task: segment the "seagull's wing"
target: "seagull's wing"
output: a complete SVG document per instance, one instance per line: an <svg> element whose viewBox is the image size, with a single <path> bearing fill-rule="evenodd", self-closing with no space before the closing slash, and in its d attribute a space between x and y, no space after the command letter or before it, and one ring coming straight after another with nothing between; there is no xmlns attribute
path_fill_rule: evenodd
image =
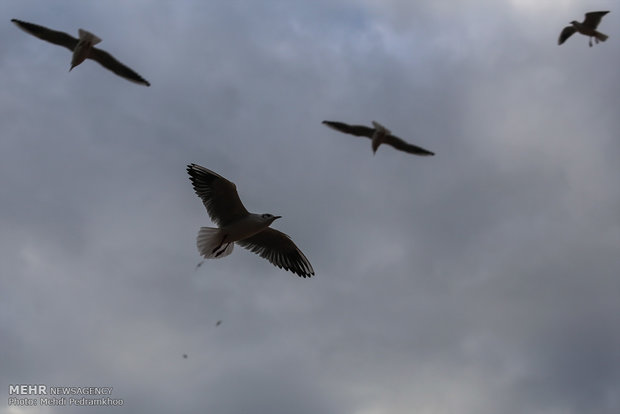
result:
<svg viewBox="0 0 620 414"><path fill-rule="evenodd" d="M93 59L106 68L118 75L131 81L149 86L151 86L149 82L143 78L137 73L114 58L114 57L104 50L93 47L89 53L88 58Z"/></svg>
<svg viewBox="0 0 620 414"><path fill-rule="evenodd" d="M585 19L583 23L584 26L594 29L596 29L604 15L605 15L610 12L608 11L599 11L595 12L589 12L585 14Z"/></svg>
<svg viewBox="0 0 620 414"><path fill-rule="evenodd" d="M202 200L211 219L220 227L226 226L228 224L248 215L249 213L243 205L237 193L235 184L229 181L217 174L201 166L194 164L187 165L187 171L190 176L190 180L196 193Z"/></svg>
<svg viewBox="0 0 620 414"><path fill-rule="evenodd" d="M294 243L286 234L271 228L268 228L250 237L236 242L236 243L266 259L274 265L278 267L292 272L304 278L314 276L314 271L309 261Z"/></svg>
<svg viewBox="0 0 620 414"><path fill-rule="evenodd" d="M323 121L322 123L334 129L344 133L351 134L357 136L363 136L371 138L376 130L362 125L350 125L345 123L333 121Z"/></svg>
<svg viewBox="0 0 620 414"><path fill-rule="evenodd" d="M576 29L572 26L566 26L562 31L559 37L558 41L558 45L559 45L563 44L566 40L576 32Z"/></svg>
<svg viewBox="0 0 620 414"><path fill-rule="evenodd" d="M425 149L409 143L393 135L389 135L384 139L383 143L390 145L399 150L409 153L421 156L431 156L435 155L434 153Z"/></svg>
<svg viewBox="0 0 620 414"><path fill-rule="evenodd" d="M55 31L39 25L15 19L10 20L27 33L28 33L48 42L65 47L70 50L73 51L79 40L66 33L58 31Z"/></svg>

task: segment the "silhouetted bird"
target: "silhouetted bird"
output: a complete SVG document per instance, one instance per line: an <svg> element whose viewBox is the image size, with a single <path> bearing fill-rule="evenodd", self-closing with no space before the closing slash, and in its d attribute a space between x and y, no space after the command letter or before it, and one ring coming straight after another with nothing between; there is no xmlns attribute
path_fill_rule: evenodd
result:
<svg viewBox="0 0 620 414"><path fill-rule="evenodd" d="M52 30L42 26L15 19L10 20L28 33L48 42L65 47L73 52L70 71L76 66L80 64L86 59L91 59L96 61L103 66L118 75L131 81L149 86L151 84L128 67L121 63L104 50L94 47L94 45L100 43L101 39L89 32L82 29L78 30L79 36L79 40L66 33Z"/></svg>
<svg viewBox="0 0 620 414"><path fill-rule="evenodd" d="M601 20L609 11L598 11L596 12L589 12L585 14L585 18L583 22L572 21L570 26L565 27L562 31L558 40L559 45L563 44L566 40L576 32L578 32L589 37L589 46L592 47L592 38L594 38L596 43L597 43L607 40L608 36L596 30Z"/></svg>
<svg viewBox="0 0 620 414"><path fill-rule="evenodd" d="M340 122L330 121L323 121L322 123L338 131L357 136L369 137L372 141L371 146L375 154L379 146L383 143L390 145L401 151L421 156L433 156L435 153L414 145L410 144L403 140L391 134L389 130L377 122L376 121L372 121L374 128L367 127L362 125L351 125Z"/></svg>
<svg viewBox="0 0 620 414"><path fill-rule="evenodd" d="M304 278L314 275L314 270L306 257L287 235L269 227L272 222L281 217L268 214L259 214L249 213L243 205L237 193L235 184L227 180L214 172L195 164L191 164L186 167L195 192L202 200L211 218L220 228L201 227L198 234L197 241L198 250L204 258L217 258L229 255L236 243L268 260L276 266L292 272Z"/></svg>

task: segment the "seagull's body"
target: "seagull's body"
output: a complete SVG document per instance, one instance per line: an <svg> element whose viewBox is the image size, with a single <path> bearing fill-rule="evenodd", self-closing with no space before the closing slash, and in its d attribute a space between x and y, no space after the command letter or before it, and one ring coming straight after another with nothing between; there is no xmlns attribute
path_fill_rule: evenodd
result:
<svg viewBox="0 0 620 414"><path fill-rule="evenodd" d="M78 29L79 40L66 33L49 29L45 27L35 24L15 19L10 20L27 33L28 33L51 43L62 46L72 51L72 58L70 71L87 59L91 59L96 61L104 67L110 70L116 74L130 81L150 86L151 84L134 71L117 60L113 56L101 49L93 46L101 42L101 39L86 30Z"/></svg>
<svg viewBox="0 0 620 414"><path fill-rule="evenodd" d="M566 40L576 32L580 33L589 37L589 46L592 47L592 38L594 38L596 43L602 42L607 40L608 36L596 30L601 20L609 11L598 11L596 12L589 12L585 14L585 18L583 22L572 21L570 26L565 27L562 31L558 40L559 45L563 44Z"/></svg>
<svg viewBox="0 0 620 414"><path fill-rule="evenodd" d="M302 277L309 277L314 275L314 270L308 260L287 235L269 227L272 222L281 217L268 214L257 214L248 212L243 205L237 193L235 184L227 180L214 172L196 164L191 164L186 168L195 191L202 200L211 219L217 224L219 228L201 227L198 234L197 243L199 253L205 258L219 258L231 254L235 243L258 254L276 266L292 272Z"/></svg>
<svg viewBox="0 0 620 414"><path fill-rule="evenodd" d="M97 44L101 42L101 39L89 32L82 29L78 29L79 38L78 42L73 51L71 65L69 72L76 66L82 63L89 55L93 47Z"/></svg>
<svg viewBox="0 0 620 414"><path fill-rule="evenodd" d="M372 149L375 154L380 145L384 143L393 147L401 151L421 156L433 156L434 153L425 149L409 143L391 134L389 130L382 125L375 121L372 121L374 128L367 127L362 125L350 125L345 123L333 121L323 121L322 123L332 128L341 132L357 136L369 137L372 141Z"/></svg>
<svg viewBox="0 0 620 414"><path fill-rule="evenodd" d="M375 132L373 133L371 146L373 150L373 154L377 152L378 147L382 144L391 133L387 128L373 120L372 123L375 128Z"/></svg>

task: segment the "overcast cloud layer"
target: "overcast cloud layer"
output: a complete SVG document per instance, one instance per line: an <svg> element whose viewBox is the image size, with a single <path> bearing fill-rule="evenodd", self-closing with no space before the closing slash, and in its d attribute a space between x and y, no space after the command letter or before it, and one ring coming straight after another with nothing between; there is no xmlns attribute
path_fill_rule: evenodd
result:
<svg viewBox="0 0 620 414"><path fill-rule="evenodd" d="M112 397L124 400L124 413L402 414L619 414L620 400L620 14L613 1L444 0L121 1L98 2L5 0L0 5L0 126L0 228L0 414L110 412L110 407L9 407L9 384L113 387ZM311 279L300 278L237 246L230 257L201 262L194 242L199 227L212 225L185 172L187 163L198 163L234 181L248 210L283 215L272 227L289 234L310 260L317 274ZM75 34L82 27L104 39L100 46L152 82L150 88L134 85L88 60L69 73L70 52L26 34L9 22L12 17ZM373 157L369 140L340 134L320 124L324 119L367 124L376 119L406 140L435 152L436 157L416 157L382 146ZM560 47L556 40L563 26L590 10L610 10L599 28L610 40L589 49L586 37L577 34Z"/></svg>

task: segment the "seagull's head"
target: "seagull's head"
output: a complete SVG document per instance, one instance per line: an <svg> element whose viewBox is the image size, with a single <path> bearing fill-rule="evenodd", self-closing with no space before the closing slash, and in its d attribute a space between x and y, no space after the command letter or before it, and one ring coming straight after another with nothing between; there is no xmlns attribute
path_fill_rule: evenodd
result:
<svg viewBox="0 0 620 414"><path fill-rule="evenodd" d="M281 216L275 216L271 214L266 213L261 215L261 219L268 225L269 225L274 221L279 218L281 218Z"/></svg>

